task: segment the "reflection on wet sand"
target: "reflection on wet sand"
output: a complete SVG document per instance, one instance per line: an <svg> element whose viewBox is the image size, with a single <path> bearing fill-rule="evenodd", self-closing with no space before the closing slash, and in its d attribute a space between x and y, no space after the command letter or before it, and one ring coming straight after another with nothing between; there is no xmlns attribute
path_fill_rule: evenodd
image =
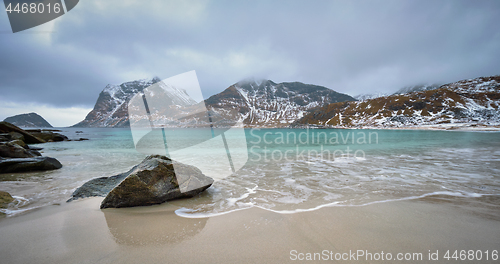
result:
<svg viewBox="0 0 500 264"><path fill-rule="evenodd" d="M174 214L174 210L161 210L163 206L154 206L146 208L107 209L101 210L104 214L108 227L116 242L123 245L155 245L163 244L178 243L199 233L205 226L208 218L193 219L180 217ZM155 229L150 227L155 225Z"/></svg>

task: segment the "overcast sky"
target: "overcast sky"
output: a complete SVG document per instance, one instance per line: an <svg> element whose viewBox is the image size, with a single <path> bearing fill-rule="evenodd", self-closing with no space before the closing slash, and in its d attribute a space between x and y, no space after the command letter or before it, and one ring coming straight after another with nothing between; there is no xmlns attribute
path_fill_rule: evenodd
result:
<svg viewBox="0 0 500 264"><path fill-rule="evenodd" d="M445 83L470 78L500 74L500 1L399 1L246 1L82 0L73 10L49 23L18 33L12 34L6 12L0 11L0 121L11 115L36 111L56 126L69 126L81 121L93 106L101 90L107 85L156 76L164 78L192 70L196 71L205 98L221 91L244 78L253 77L270 79L276 82L296 81L325 86L334 90L352 95L375 92L391 92L405 86L426 83Z"/></svg>

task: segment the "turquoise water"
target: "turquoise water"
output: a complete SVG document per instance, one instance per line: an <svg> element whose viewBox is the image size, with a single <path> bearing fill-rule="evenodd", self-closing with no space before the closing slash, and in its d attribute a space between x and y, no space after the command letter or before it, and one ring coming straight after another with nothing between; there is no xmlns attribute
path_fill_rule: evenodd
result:
<svg viewBox="0 0 500 264"><path fill-rule="evenodd" d="M252 207L258 207L282 213L291 213L316 209L325 206L351 206L403 199L410 199L437 194L453 197L458 196L478 197L487 195L500 196L500 132L475 132L407 130L269 129L245 129L244 135L227 131L226 137L235 173L228 172L228 160L217 156L221 149L202 147L190 152L185 162L199 164L206 174L218 179L206 192L192 199L170 202L180 207L176 214L187 217L200 217L226 213ZM9 192L17 198L18 204L4 211L11 215L54 204L64 203L75 189L92 178L114 175L126 171L140 162L147 154L136 151L130 129L62 128L64 134L72 138L86 137L89 141L58 142L41 144L43 155L57 158L63 165L62 169L53 171L0 175L0 190ZM171 135L166 141L195 142L197 132L178 130L175 137ZM241 157L245 158L246 163L241 163ZM248 144L245 149L241 142Z"/></svg>

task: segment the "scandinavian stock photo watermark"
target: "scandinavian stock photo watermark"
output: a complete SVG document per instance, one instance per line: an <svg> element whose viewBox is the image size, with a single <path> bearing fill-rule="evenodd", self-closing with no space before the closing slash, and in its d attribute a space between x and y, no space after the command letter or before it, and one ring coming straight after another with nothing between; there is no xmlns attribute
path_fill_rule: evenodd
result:
<svg viewBox="0 0 500 264"><path fill-rule="evenodd" d="M283 161L305 160L313 158L318 158L323 160L348 159L353 158L362 159L366 159L365 146L379 143L379 134L375 131L336 130L316 129L291 129L285 132L281 130L263 130L259 128L252 128L249 132L249 136L248 141L250 156L249 160L256 162L262 161L266 162L273 161Z"/></svg>

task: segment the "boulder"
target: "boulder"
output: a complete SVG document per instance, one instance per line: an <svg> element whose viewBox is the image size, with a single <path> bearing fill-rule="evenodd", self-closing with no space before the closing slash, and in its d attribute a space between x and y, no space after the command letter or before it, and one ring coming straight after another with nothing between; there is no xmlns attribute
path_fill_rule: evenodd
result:
<svg viewBox="0 0 500 264"><path fill-rule="evenodd" d="M204 175L200 170L193 166L188 165L173 161L167 157L158 155L153 155L146 158L139 164L126 173L110 177L105 177L94 179L86 183L76 190L68 201L91 196L106 196L101 205L101 209L140 206L158 204L175 199L192 197L210 187L213 183L213 179Z"/></svg>
<svg viewBox="0 0 500 264"><path fill-rule="evenodd" d="M30 133L34 136L39 138L47 142L51 142L66 141L68 140L68 137L59 133L55 133L50 131L43 131L37 132L33 130L30 130Z"/></svg>
<svg viewBox="0 0 500 264"><path fill-rule="evenodd" d="M36 150L32 149L27 149L27 151L31 154L35 156L33 157L42 156L42 154Z"/></svg>
<svg viewBox="0 0 500 264"><path fill-rule="evenodd" d="M0 208L3 209L7 208L9 203L13 202L15 200L8 192L0 191Z"/></svg>
<svg viewBox="0 0 500 264"><path fill-rule="evenodd" d="M28 149L33 150L40 151L38 150L43 150L43 148L34 146L27 146Z"/></svg>
<svg viewBox="0 0 500 264"><path fill-rule="evenodd" d="M8 142L11 144L15 144L20 146L26 149L29 149L28 145L23 141L19 139L15 139L17 140L12 140Z"/></svg>
<svg viewBox="0 0 500 264"><path fill-rule="evenodd" d="M14 132L11 132L7 133L11 136L11 140L19 140L24 141L25 139L23 134L16 132L12 131Z"/></svg>
<svg viewBox="0 0 500 264"><path fill-rule="evenodd" d="M61 163L57 159L49 157L35 157L31 158L21 158L3 159L5 158L0 159L0 173L24 172L33 171L41 171L58 169L62 167Z"/></svg>
<svg viewBox="0 0 500 264"><path fill-rule="evenodd" d="M41 154L35 150L32 150L26 149L19 145L11 142L6 142L8 143L0 143L0 157L13 158L28 158L32 157L41 156Z"/></svg>
<svg viewBox="0 0 500 264"><path fill-rule="evenodd" d="M92 197L99 196L104 197L125 178L137 168L137 165L129 171L118 175L107 177L102 177L93 179L85 183L74 191L71 198L67 202L81 198Z"/></svg>
<svg viewBox="0 0 500 264"><path fill-rule="evenodd" d="M17 132L11 132L7 133L0 133L0 142L14 141L19 142L23 142L22 144L17 143L15 144L21 145L24 147L26 144L24 142L24 136L21 134Z"/></svg>
<svg viewBox="0 0 500 264"><path fill-rule="evenodd" d="M5 133L16 132L24 136L24 140L23 141L28 144L45 143L45 141L44 140L32 135L24 130L18 127L7 122L2 121L1 123L0 121L0 133Z"/></svg>
<svg viewBox="0 0 500 264"><path fill-rule="evenodd" d="M4 142L12 140L11 139L11 135L7 133L0 133L0 142Z"/></svg>
<svg viewBox="0 0 500 264"><path fill-rule="evenodd" d="M51 132L62 132L62 130L56 129L26 129L24 130L30 133L33 132L42 132L46 131Z"/></svg>
<svg viewBox="0 0 500 264"><path fill-rule="evenodd" d="M140 206L159 204L174 199L191 197L203 191L212 185L213 179L206 176L196 167L172 161L167 157L158 155L154 155L148 157L130 174L118 185L109 192L101 204L101 209Z"/></svg>
<svg viewBox="0 0 500 264"><path fill-rule="evenodd" d="M74 141L85 141L90 139L87 138L81 138L77 139L72 140Z"/></svg>

